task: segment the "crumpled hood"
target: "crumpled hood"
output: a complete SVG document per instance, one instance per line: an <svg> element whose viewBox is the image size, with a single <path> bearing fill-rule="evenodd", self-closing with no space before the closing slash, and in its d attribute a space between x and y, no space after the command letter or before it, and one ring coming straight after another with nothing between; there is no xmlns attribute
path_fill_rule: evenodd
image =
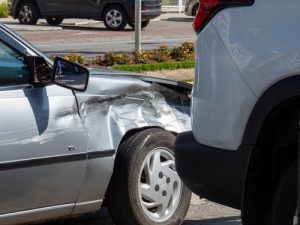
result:
<svg viewBox="0 0 300 225"><path fill-rule="evenodd" d="M191 130L190 111L190 99L187 93L191 91L191 88L181 86L175 81L165 79L146 77L139 74L108 70L91 70L91 74L86 92L75 92L79 109L79 113L86 128L88 136L90 139L88 149L117 149L122 137L131 130L146 127L160 127L167 130L178 133Z"/></svg>

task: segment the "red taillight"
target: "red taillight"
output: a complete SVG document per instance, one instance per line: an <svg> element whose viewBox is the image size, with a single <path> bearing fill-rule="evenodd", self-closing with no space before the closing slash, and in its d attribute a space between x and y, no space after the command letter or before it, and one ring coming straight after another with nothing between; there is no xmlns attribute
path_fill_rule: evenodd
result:
<svg viewBox="0 0 300 225"><path fill-rule="evenodd" d="M244 6L248 6L253 5L254 1L255 0L200 0L200 2L198 10L194 21L193 26L196 32L201 30L210 19L213 15L222 9L229 7Z"/></svg>

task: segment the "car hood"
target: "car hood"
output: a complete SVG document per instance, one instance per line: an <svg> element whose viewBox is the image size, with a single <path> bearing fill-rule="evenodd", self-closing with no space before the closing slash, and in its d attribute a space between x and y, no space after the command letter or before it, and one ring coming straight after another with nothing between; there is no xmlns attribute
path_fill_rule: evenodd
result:
<svg viewBox="0 0 300 225"><path fill-rule="evenodd" d="M90 69L90 73L91 77L92 80L97 77L102 76L110 76L115 78L118 79L118 77L122 77L122 79L123 79L138 80L143 81L149 83L155 83L160 84L172 89L189 95L192 89L192 84L187 83L185 82L179 81L163 78L150 76L139 73L130 72L126 71L115 70L107 69Z"/></svg>

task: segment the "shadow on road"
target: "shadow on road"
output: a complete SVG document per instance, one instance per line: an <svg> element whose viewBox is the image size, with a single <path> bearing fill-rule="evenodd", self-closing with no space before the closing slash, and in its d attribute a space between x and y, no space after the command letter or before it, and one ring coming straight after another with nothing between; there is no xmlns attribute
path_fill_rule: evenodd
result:
<svg viewBox="0 0 300 225"><path fill-rule="evenodd" d="M183 224L181 225L241 225L240 217L238 216L231 216L233 217L229 217L217 218L212 219L194 220L185 220Z"/></svg>
<svg viewBox="0 0 300 225"><path fill-rule="evenodd" d="M94 224L101 225L114 225L113 221L112 221L108 211L106 210L108 209L103 209L98 212L98 213L80 218L76 219L68 219L51 222L39 224L36 225L96 225ZM232 217L227 217L219 218L195 220L189 219L185 220L183 224L181 225L241 225L240 218L239 216L230 216Z"/></svg>
<svg viewBox="0 0 300 225"><path fill-rule="evenodd" d="M134 30L131 28L125 28L125 30L119 31L112 31L105 29L107 28L101 27L93 27L85 25L86 26L78 25L61 25L62 28L66 30L76 30L74 31L78 30L83 31L83 30L88 31L100 31L115 32L119 32L117 33L124 32L131 32Z"/></svg>
<svg viewBox="0 0 300 225"><path fill-rule="evenodd" d="M192 17L187 17L189 18L183 17L171 17L167 19L165 19L166 21L179 22L193 22L194 20L194 18Z"/></svg>

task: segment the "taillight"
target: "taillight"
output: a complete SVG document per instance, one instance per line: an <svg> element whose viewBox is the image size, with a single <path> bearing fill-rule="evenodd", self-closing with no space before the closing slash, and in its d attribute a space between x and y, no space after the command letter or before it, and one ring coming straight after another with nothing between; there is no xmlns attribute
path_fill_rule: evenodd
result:
<svg viewBox="0 0 300 225"><path fill-rule="evenodd" d="M211 18L219 11L225 8L231 7L244 6L249 6L254 4L254 0L200 0L199 8L198 9L193 25L194 29L196 32L200 32Z"/></svg>

